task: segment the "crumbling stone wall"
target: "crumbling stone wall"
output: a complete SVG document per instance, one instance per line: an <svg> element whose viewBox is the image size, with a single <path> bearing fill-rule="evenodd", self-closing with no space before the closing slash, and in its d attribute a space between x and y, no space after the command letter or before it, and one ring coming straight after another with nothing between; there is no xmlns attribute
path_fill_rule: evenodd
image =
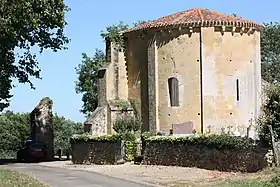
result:
<svg viewBox="0 0 280 187"><path fill-rule="evenodd" d="M44 97L31 113L30 115L31 121L31 136L32 140L38 141L42 141L46 144L47 148L46 155L46 160L53 160L54 158L54 145L53 141L54 137L53 132L53 120L52 109L53 103L51 99L47 97Z"/></svg>

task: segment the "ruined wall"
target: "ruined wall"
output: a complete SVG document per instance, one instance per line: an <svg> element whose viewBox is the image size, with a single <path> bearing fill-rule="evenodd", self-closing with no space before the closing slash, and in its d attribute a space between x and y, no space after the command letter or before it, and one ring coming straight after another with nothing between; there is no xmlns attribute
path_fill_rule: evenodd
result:
<svg viewBox="0 0 280 187"><path fill-rule="evenodd" d="M157 35L157 42L158 48L157 52L158 68L158 97L159 109L158 113L159 119L160 130L164 131L168 131L172 128L172 124L184 123L189 121L193 122L193 125L197 132L199 132L201 123L200 122L201 117L200 102L200 40L199 33L196 29L191 35L187 29L180 32L164 33L160 35ZM179 107L170 107L170 101L168 85L168 79L175 76L179 81Z"/></svg>
<svg viewBox="0 0 280 187"><path fill-rule="evenodd" d="M259 113L260 97L260 85L261 81L260 70L260 36L258 31L250 35L246 33L242 34L238 32L234 33L227 31L222 34L220 28L202 28L202 53L203 57L202 64L203 72L202 76L203 84L203 124L205 133L218 133L232 131L230 132L237 131L242 134L246 134L247 128L256 115Z"/></svg>
<svg viewBox="0 0 280 187"><path fill-rule="evenodd" d="M47 148L46 153L46 160L53 160L54 158L54 145L53 141L54 137L53 130L53 118L52 109L53 103L51 99L45 96L30 114L31 122L31 139L37 141L42 141L46 144Z"/></svg>
<svg viewBox="0 0 280 187"><path fill-rule="evenodd" d="M89 119L84 122L84 131L94 136L101 135L106 135L108 132L107 126L108 122L108 115L108 107L109 106L105 105L101 107L97 107L93 113L91 115Z"/></svg>

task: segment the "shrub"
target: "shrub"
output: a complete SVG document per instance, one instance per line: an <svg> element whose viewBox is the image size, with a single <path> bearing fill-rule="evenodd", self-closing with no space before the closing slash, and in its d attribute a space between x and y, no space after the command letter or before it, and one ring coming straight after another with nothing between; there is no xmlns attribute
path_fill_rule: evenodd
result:
<svg viewBox="0 0 280 187"><path fill-rule="evenodd" d="M76 143L81 143L93 141L108 142L116 142L122 140L122 136L118 134L111 135L95 136L90 135L90 134L85 133L83 134L76 134L71 137L70 142L71 144Z"/></svg>
<svg viewBox="0 0 280 187"><path fill-rule="evenodd" d="M137 151L137 147L135 135L132 133L126 133L122 135L122 139L124 140L125 146L125 159L128 161L132 161L136 155Z"/></svg>
<svg viewBox="0 0 280 187"><path fill-rule="evenodd" d="M262 107L262 117L259 121L260 127L259 131L259 135L261 140L266 143L270 143L271 137L268 126L271 125L273 129L276 142L277 141L279 141L280 137L280 86L278 85L269 85L265 90L266 99Z"/></svg>
<svg viewBox="0 0 280 187"><path fill-rule="evenodd" d="M125 143L125 150L126 156L125 156L127 161L129 161L133 160L136 155L137 151L137 147L135 133L136 132L140 129L141 125L141 122L136 118L132 116L122 116L124 117L119 117L117 118L113 127L114 130L121 136Z"/></svg>
<svg viewBox="0 0 280 187"><path fill-rule="evenodd" d="M135 118L131 116L124 116L122 117L118 117L115 122L113 128L116 132L122 134L122 133L135 132L139 130L140 128L141 123Z"/></svg>
<svg viewBox="0 0 280 187"><path fill-rule="evenodd" d="M136 156L137 149L137 145L135 141L135 135L132 133L127 133L109 135L97 136L93 136L89 134L77 134L72 136L70 140L71 144L78 143L82 143L94 141L107 142L112 142L112 143L124 140L125 152L126 155L125 156L126 160L130 161L134 159L134 156Z"/></svg>
<svg viewBox="0 0 280 187"><path fill-rule="evenodd" d="M184 136L180 137L172 136L152 136L144 138L144 142L149 143L149 142L166 143L170 143L174 144L179 143L184 143L189 145L204 146L211 148L220 149L246 149L253 148L255 145L254 140L248 138L242 137L237 137L233 136L223 135L209 134L211 135L201 134L203 135L195 136Z"/></svg>

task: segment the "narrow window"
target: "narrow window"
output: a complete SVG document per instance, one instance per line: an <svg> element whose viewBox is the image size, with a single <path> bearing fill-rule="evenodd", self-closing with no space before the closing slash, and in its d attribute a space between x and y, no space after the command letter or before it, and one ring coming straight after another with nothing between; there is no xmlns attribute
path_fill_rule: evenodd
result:
<svg viewBox="0 0 280 187"><path fill-rule="evenodd" d="M239 79L237 79L236 82L236 91L237 101L241 100L240 99L239 86Z"/></svg>
<svg viewBox="0 0 280 187"><path fill-rule="evenodd" d="M179 106L179 82L177 78L173 77L171 78L169 78L168 81L169 93L170 101L170 105L173 106Z"/></svg>

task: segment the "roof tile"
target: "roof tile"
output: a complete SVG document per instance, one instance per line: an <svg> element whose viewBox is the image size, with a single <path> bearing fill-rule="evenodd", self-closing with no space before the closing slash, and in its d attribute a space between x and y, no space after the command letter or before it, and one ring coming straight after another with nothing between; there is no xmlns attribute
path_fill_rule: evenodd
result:
<svg viewBox="0 0 280 187"><path fill-rule="evenodd" d="M155 28L160 28L170 26L191 25L195 24L197 26L212 26L223 25L250 27L255 27L259 30L262 31L263 29L263 25L252 22L253 21L246 20L240 17L231 16L226 14L219 13L208 9L207 9L196 8L192 9L176 13L166 16L160 18L153 21L147 23L141 24L131 29L129 29L122 32L125 33L134 31L145 30Z"/></svg>

